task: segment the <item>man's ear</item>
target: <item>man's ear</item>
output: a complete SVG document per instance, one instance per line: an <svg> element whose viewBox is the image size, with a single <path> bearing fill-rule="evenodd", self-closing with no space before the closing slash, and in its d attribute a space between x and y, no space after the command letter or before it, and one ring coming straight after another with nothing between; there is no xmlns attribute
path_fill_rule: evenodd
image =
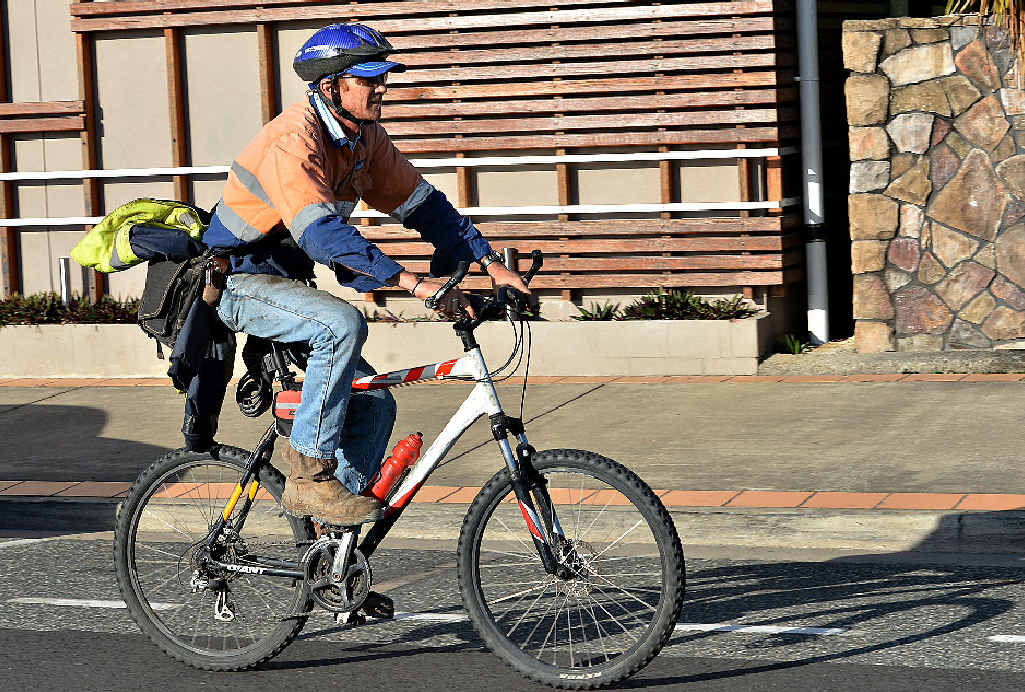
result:
<svg viewBox="0 0 1025 692"><path fill-rule="evenodd" d="M323 80L318 83L318 91L321 96L326 100L330 102L331 98L331 80Z"/></svg>

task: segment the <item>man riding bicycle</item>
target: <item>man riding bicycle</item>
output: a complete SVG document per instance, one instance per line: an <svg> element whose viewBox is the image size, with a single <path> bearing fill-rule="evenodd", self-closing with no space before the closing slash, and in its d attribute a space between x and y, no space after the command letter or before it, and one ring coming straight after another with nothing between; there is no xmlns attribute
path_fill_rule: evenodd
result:
<svg viewBox="0 0 1025 692"><path fill-rule="evenodd" d="M348 220L360 199L416 231L436 248L430 267L433 277L450 273L458 261L477 261L497 284L529 293L518 274L506 268L468 217L460 215L442 193L429 184L395 147L379 121L388 74L405 71L406 66L386 59L394 48L379 32L358 24L336 24L317 31L296 54L293 69L309 86L308 98L292 105L263 128L232 164L226 185L203 241L213 248L231 250L231 267L216 312L229 329L280 342L309 342L311 348L302 394L284 457L290 467L281 503L291 513L342 525L377 519L381 506L376 499L359 495L381 464L395 417L395 403L385 389L360 395L349 411L352 380L375 372L359 355L368 333L362 312L343 300L310 286L315 261L331 267L341 284L365 293L386 285L402 287L421 300L436 294L444 282L408 272L360 234ZM472 308L457 287L438 311L450 314Z"/></svg>

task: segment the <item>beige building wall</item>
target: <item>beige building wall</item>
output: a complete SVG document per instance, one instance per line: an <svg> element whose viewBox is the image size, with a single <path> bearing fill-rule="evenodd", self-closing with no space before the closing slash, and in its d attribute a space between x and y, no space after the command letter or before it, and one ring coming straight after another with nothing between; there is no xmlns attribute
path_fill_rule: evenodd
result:
<svg viewBox="0 0 1025 692"><path fill-rule="evenodd" d="M68 8L70 0L15 0L4 5L10 56L10 87L12 101L29 102L79 99L74 35L70 32ZM23 230L20 235L22 249L21 266L24 293L28 294L52 290L58 286L57 257L67 254L81 236L81 230L55 227L34 227ZM13 156L16 171L39 171L81 168L81 150L79 136L72 134L16 136L13 142ZM41 183L26 183L16 186L15 212L18 217L49 217L80 216L83 212L81 185L76 181L56 181ZM72 271L72 290L81 291L81 272Z"/></svg>

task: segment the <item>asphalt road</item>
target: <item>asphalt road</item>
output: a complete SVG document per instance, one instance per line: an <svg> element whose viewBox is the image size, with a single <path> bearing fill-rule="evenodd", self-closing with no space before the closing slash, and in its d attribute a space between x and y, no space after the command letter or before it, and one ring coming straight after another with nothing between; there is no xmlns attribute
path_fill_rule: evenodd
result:
<svg viewBox="0 0 1025 692"><path fill-rule="evenodd" d="M765 561L760 554L711 553L688 559L688 598L680 626L661 656L624 686L695 690L869 689L938 691L959 689L1020 690L1025 684L1025 566L1007 558L993 564L958 565L920 556L913 562L892 556L828 559L802 554ZM372 559L377 584L408 582L391 590L397 609L419 617L343 630L326 616L313 616L300 639L262 669L241 673L207 673L173 662L141 635L125 609L87 606L87 602L119 600L113 576L109 535L44 539L0 538L0 676L7 689L133 690L159 686L165 689L347 689L539 689L489 654L462 615L451 550L413 550L407 545L381 549ZM70 605L24 602L28 599L69 599Z"/></svg>

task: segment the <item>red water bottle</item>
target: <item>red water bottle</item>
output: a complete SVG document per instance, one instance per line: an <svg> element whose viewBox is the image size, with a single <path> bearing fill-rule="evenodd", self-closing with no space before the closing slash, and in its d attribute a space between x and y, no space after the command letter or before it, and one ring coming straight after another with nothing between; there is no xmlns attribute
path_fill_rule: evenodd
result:
<svg viewBox="0 0 1025 692"><path fill-rule="evenodd" d="M372 496L384 503L392 490L397 487L399 482L409 469L418 460L422 446L422 433L417 432L409 435L394 448L392 453L382 466L379 472L372 478L368 487L363 494L367 496Z"/></svg>

